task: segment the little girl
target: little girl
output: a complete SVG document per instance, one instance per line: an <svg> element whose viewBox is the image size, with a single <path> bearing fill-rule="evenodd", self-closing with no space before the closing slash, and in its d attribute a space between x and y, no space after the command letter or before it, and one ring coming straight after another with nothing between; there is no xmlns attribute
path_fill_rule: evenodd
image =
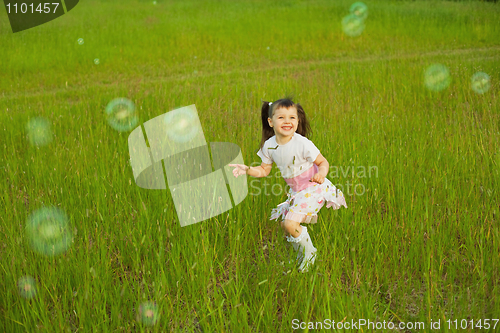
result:
<svg viewBox="0 0 500 333"><path fill-rule="evenodd" d="M290 187L287 200L271 211L271 220L283 217L281 225L287 235L287 239L298 253L297 258L300 264L299 270L306 273L310 264L314 264L317 250L313 245L306 227L299 224L304 223L317 223L317 214L327 201L327 208L338 209L342 206L347 207L343 193L339 190L326 178L329 168L329 163L322 155L318 149L307 137L310 128L304 111L300 104L295 104L289 97L272 102L264 102L261 111L263 129L260 149L257 154L262 160L261 166L254 167L238 164L230 164L236 168L232 171L235 177L245 174L255 177L266 177L271 171L273 161L278 166L285 181Z"/></svg>

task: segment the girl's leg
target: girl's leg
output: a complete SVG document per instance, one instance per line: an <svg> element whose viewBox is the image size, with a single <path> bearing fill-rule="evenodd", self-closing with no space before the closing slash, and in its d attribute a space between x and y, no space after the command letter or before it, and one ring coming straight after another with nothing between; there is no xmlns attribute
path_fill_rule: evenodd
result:
<svg viewBox="0 0 500 333"><path fill-rule="evenodd" d="M297 259L300 263L299 270L303 272L307 272L310 264L314 264L317 250L313 245L310 237L307 230L307 227L302 227L298 222L290 220L284 220L281 225L290 236L287 236L287 241L291 243L295 250L298 252Z"/></svg>
<svg viewBox="0 0 500 333"><path fill-rule="evenodd" d="M317 249L313 246L312 241L305 226L301 226L299 222L288 219L285 219L282 223L282 227L289 236L287 236L287 241L291 243L298 254L297 258L300 263L299 271L306 272L310 264L314 264L316 256ZM296 213L308 214L316 212L320 209L316 209L318 204L318 200L314 200L321 195L321 191L315 192L317 187L313 187L306 189L306 192L296 195L294 201L294 207L298 207Z"/></svg>
<svg viewBox="0 0 500 333"><path fill-rule="evenodd" d="M287 235L290 235L296 238L301 234L302 230L300 223L292 220L285 219L285 220L281 222L281 225L283 229Z"/></svg>
<svg viewBox="0 0 500 333"><path fill-rule="evenodd" d="M292 246L297 253L296 261L300 264L303 260L304 256L303 248L301 252L300 243L293 241L298 237L302 231L302 228L298 222L291 220L286 219L281 222L281 225L285 233L287 241L291 243ZM289 263L293 263L293 261L289 261ZM287 231L290 230L291 232Z"/></svg>

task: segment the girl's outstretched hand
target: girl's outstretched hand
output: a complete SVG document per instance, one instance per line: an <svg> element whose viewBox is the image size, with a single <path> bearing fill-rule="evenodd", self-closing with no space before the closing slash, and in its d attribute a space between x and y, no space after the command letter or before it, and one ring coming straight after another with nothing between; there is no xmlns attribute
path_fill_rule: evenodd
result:
<svg viewBox="0 0 500 333"><path fill-rule="evenodd" d="M237 177L241 175L245 175L247 171L249 168L248 166L240 164L230 164L227 166L235 167L235 169L233 170L233 174L236 178Z"/></svg>
<svg viewBox="0 0 500 333"><path fill-rule="evenodd" d="M325 177L320 174L321 173L316 173L311 179L310 181L313 182L317 182L315 183L322 184L324 181Z"/></svg>

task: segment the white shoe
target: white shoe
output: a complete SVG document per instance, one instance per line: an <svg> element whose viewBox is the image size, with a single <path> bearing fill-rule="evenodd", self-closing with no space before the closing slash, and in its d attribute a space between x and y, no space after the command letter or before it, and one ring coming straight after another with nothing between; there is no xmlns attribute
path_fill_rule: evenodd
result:
<svg viewBox="0 0 500 333"><path fill-rule="evenodd" d="M303 273L308 272L310 266L314 265L315 259L316 261L317 252L313 252L309 257L304 258L299 267L299 271Z"/></svg>
<svg viewBox="0 0 500 333"><path fill-rule="evenodd" d="M297 259L300 264L299 271L303 272L307 272L310 265L313 265L315 261L317 249L313 245L310 237L306 228L308 227L302 226L302 231L300 235L296 238L292 236L287 236L287 240L291 243L295 250L298 252Z"/></svg>

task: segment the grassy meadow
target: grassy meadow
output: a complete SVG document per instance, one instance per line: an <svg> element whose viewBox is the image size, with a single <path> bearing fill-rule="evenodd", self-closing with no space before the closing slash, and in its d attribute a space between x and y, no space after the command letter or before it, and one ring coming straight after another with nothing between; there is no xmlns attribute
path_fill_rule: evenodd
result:
<svg viewBox="0 0 500 333"><path fill-rule="evenodd" d="M265 332L320 331L299 322L394 322L395 328L378 330L398 332L462 331L483 332L500 330L500 298L500 146L500 4L476 1L366 1L369 12L362 35L351 38L342 31L341 21L354 1L298 0L141 1L82 0L72 11L46 24L13 35L4 8L0 14L0 175L0 332ZM195 104L207 142L231 142L240 146L246 165L261 165L257 152L261 138L260 101L273 101L290 94L304 107L313 132L310 138L330 163L330 180L345 192L348 209L322 209L317 224L307 227L319 256L310 272L303 274L286 262L296 256L276 221L269 221L271 210L286 199L285 183L275 166L267 178L248 178L249 194L241 204L217 217L181 228L169 190L145 190L135 185L129 161L128 132L116 132L106 121L105 106L117 96L133 100L141 123L180 106ZM30 215L39 209L53 206L66 213L74 238L68 250L56 256L45 256L32 249L25 228ZM441 91L429 91L424 84L424 71L436 62L448 67L452 83ZM39 146L30 144L26 124L37 116L50 122L52 142ZM482 71L491 77L491 88L481 95L471 90L471 76ZM27 298L17 286L25 275L33 278L37 293ZM143 314L146 302L156 303L152 318ZM350 331L369 332L377 330L364 326ZM440 322L440 329L431 329L431 323Z"/></svg>

